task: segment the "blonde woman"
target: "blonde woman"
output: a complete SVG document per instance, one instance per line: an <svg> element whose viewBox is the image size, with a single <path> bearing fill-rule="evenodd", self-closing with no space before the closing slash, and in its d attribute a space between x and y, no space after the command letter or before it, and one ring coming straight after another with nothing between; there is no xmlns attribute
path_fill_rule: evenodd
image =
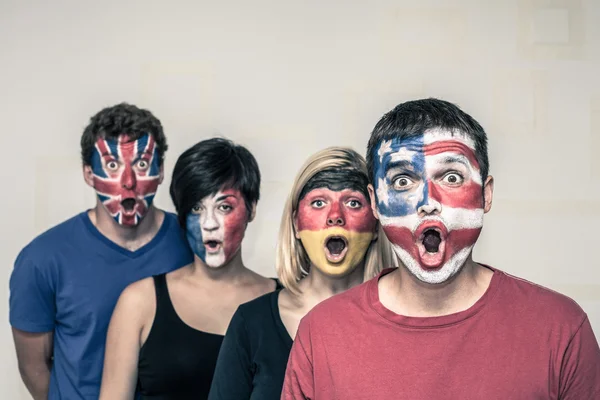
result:
<svg viewBox="0 0 600 400"><path fill-rule="evenodd" d="M364 158L350 148L332 147L321 151L309 158L298 174L284 208L277 247L276 269L280 280L285 288L263 296L240 306L232 318L221 348L209 396L209 400L250 399L280 399L287 361L300 320L318 303L375 276L384 267L395 266L389 243L384 235L379 233L379 225L372 213L367 189L368 175Z"/></svg>

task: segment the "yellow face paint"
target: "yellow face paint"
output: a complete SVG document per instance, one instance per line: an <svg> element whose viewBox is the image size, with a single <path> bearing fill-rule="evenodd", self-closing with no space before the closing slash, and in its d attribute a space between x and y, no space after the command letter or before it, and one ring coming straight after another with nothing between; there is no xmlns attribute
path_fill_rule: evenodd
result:
<svg viewBox="0 0 600 400"><path fill-rule="evenodd" d="M363 260L374 235L372 232L360 232L350 231L337 227L315 231L311 230L303 230L299 232L300 239L313 265L326 275L334 277L342 277L347 275L354 271L360 264ZM342 237L346 240L347 246L346 253L342 259L336 262L332 262L327 258L326 240L332 236L337 236Z"/></svg>

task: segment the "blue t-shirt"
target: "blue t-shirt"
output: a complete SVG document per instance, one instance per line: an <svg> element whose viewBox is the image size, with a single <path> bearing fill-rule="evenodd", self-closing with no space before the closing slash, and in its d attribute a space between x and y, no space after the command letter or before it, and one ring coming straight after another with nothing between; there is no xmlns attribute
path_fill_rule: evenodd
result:
<svg viewBox="0 0 600 400"><path fill-rule="evenodd" d="M49 391L49 400L62 399L98 399L103 367L106 335L112 312L123 289L130 284L146 277L171 271L192 262L193 256L174 214L165 212L164 222L155 236L148 244L135 251L130 251L117 245L100 233L90 220L86 211L67 220L38 236L19 253L10 280L10 323L14 328L29 332L43 332L54 331L54 358Z"/></svg>

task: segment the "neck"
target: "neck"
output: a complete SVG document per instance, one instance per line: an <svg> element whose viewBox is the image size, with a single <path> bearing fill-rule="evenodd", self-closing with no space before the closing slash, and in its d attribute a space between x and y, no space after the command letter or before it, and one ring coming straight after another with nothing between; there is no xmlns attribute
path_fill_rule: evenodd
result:
<svg viewBox="0 0 600 400"><path fill-rule="evenodd" d="M196 279L212 281L227 281L235 284L244 278L249 270L243 265L241 247L234 256L225 264L219 267L213 267L209 266L196 255L194 257L194 261L190 266L190 274Z"/></svg>
<svg viewBox="0 0 600 400"><path fill-rule="evenodd" d="M300 281L299 286L302 291L298 299L302 306L306 308L311 309L319 303L335 295L343 292L363 282L364 270L364 263L346 276L342 277L333 277L325 274L320 271L312 264L308 275Z"/></svg>
<svg viewBox="0 0 600 400"><path fill-rule="evenodd" d="M150 241L158 231L164 219L164 213L151 205L147 213L136 226L124 226L115 221L113 217L106 211L102 205L98 202L95 208L88 212L88 216L96 228L105 236L112 241L120 246L132 250L141 247Z"/></svg>
<svg viewBox="0 0 600 400"><path fill-rule="evenodd" d="M421 282L415 277L403 266L390 276L387 296L383 294L390 304L390 308L397 313L406 316L429 317L446 315L466 310L474 304L487 291L493 272L487 268L483 267L476 263L469 257L461 269L453 278L441 284L434 285Z"/></svg>

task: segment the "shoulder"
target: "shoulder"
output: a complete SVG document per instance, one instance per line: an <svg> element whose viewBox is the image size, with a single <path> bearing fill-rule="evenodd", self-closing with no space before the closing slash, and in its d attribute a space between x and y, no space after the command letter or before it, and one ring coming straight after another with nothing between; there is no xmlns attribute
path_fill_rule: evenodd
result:
<svg viewBox="0 0 600 400"><path fill-rule="evenodd" d="M250 301L244 303L239 306L236 312L237 315L246 321L250 321L252 323L262 324L266 318L267 318L271 315L270 311L272 307L273 302L277 302L279 291L273 291L260 296Z"/></svg>
<svg viewBox="0 0 600 400"><path fill-rule="evenodd" d="M84 226L84 211L42 232L29 242L20 252L20 256L27 256L34 257L39 254L46 254L55 250L62 245L71 243L70 238L75 238L80 237L80 231Z"/></svg>
<svg viewBox="0 0 600 400"><path fill-rule="evenodd" d="M503 298L510 300L519 311L543 320L545 324L552 325L578 327L586 317L586 314L582 308L575 300L568 296L546 287L523 278L518 277L503 271L496 270L496 272L501 274L503 278Z"/></svg>
<svg viewBox="0 0 600 400"><path fill-rule="evenodd" d="M335 323L340 320L347 321L351 320L352 316L362 311L365 306L365 298L368 286L373 284L373 280L378 279L379 275L363 283L331 297L316 305L303 319L307 321L306 323L314 324L318 324L323 322L329 324Z"/></svg>
<svg viewBox="0 0 600 400"><path fill-rule="evenodd" d="M52 273L53 269L48 270L56 255L61 253L66 248L76 246L73 240L82 236L81 231L85 226L85 212L82 212L52 227L41 233L24 246L19 252L14 262L14 266L15 270L23 269L30 270L32 268L37 269L41 274Z"/></svg>
<svg viewBox="0 0 600 400"><path fill-rule="evenodd" d="M129 284L120 294L115 310L118 310L122 312L129 312L141 315L154 310L156 297L154 279L153 277L148 277Z"/></svg>

